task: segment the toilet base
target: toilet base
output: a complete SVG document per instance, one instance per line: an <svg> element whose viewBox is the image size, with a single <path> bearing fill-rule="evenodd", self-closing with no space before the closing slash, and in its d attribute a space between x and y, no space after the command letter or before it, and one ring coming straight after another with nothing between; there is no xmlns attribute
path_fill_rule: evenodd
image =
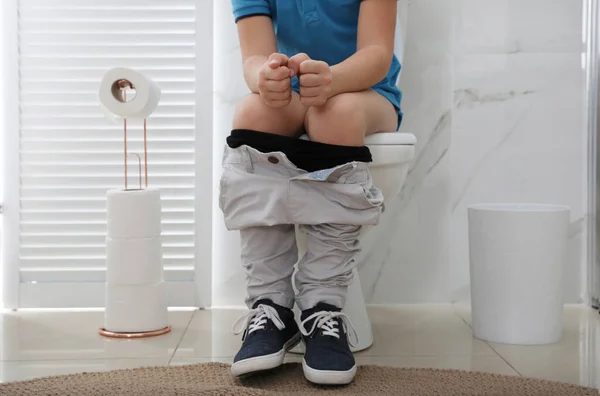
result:
<svg viewBox="0 0 600 396"><path fill-rule="evenodd" d="M374 341L371 322L368 316L360 282L358 271L354 270L353 282L348 289L348 295L345 307L341 310L348 316L358 335L358 345L351 347L352 352L362 351L371 347ZM304 344L301 343L291 350L290 353L300 354L304 354ZM300 315L300 310L296 306L294 308L295 316L299 321Z"/></svg>

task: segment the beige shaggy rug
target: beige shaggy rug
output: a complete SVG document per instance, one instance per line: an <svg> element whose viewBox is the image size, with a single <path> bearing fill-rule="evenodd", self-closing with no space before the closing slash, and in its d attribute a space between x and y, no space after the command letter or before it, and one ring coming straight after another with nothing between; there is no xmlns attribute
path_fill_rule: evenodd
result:
<svg viewBox="0 0 600 396"><path fill-rule="evenodd" d="M288 364L274 371L239 379L232 378L229 365L214 363L205 364L147 368L96 373L89 373L43 378L22 382L17 382L0 385L0 395L21 396L56 396L77 395L90 396L109 395L113 396L196 395L242 396L301 395L357 395L406 396L476 396L600 396L597 390L560 383L510 376L453 370L411 369L374 366L361 366L355 380L351 385L342 387L321 387L312 385L305 380L300 364Z"/></svg>

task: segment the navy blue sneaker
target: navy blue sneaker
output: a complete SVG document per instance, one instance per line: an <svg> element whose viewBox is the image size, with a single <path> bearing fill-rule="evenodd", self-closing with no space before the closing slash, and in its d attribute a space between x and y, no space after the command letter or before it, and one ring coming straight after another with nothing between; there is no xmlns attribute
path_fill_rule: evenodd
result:
<svg viewBox="0 0 600 396"><path fill-rule="evenodd" d="M241 348L234 358L234 362L231 369L234 376L239 376L255 372L276 368L283 364L285 353L296 346L302 339L292 310L273 303L271 300L264 299L256 302L251 310L237 321L234 327L235 334L243 333ZM243 326L237 329L239 325Z"/></svg>
<svg viewBox="0 0 600 396"><path fill-rule="evenodd" d="M303 364L303 369L306 379L315 384L326 385L344 385L352 382L356 374L357 368L353 354L350 349L350 345L354 345L358 343L357 335L348 317L338 308L332 305L320 302L316 307L303 311L301 317L302 321L300 326L306 349ZM347 337L349 330L351 338Z"/></svg>

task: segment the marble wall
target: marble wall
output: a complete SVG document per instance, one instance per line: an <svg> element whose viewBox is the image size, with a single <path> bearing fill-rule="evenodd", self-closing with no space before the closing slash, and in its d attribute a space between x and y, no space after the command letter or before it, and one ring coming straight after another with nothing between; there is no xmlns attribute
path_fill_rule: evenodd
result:
<svg viewBox="0 0 600 396"><path fill-rule="evenodd" d="M488 202L526 202L564 204L572 208L568 266L565 276L566 302L580 302L584 291L587 211L587 145L585 83L585 52L582 0L410 0L408 4L407 41L401 83L404 94L405 121L400 131L415 134L419 140L417 157L401 195L388 202L388 215L379 227L387 231L361 265L360 273L366 300L374 304L451 302L468 298L469 278L466 209L470 204ZM219 48L215 54L215 149L220 152L223 138L227 135L235 102L247 92L241 73L239 47L228 1L217 2L215 36ZM214 218L215 248L213 275L213 305L240 305L243 300L243 274L239 266L237 236L224 230L217 210ZM219 158L215 158L215 176L219 176Z"/></svg>

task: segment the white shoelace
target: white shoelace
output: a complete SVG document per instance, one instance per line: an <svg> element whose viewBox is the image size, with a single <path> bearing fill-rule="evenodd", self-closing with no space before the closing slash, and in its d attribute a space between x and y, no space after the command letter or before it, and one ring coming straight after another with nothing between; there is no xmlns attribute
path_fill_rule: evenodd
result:
<svg viewBox="0 0 600 396"><path fill-rule="evenodd" d="M304 336L309 336L317 329L323 330L323 335L331 336L339 339L340 337L337 318L341 318L344 330L348 335L348 341L350 346L354 347L358 345L358 336L354 327L348 316L341 312L334 312L320 311L311 315L301 322L300 330ZM308 332L305 327L306 323L314 319L311 329Z"/></svg>
<svg viewBox="0 0 600 396"><path fill-rule="evenodd" d="M239 318L233 325L233 331L236 336L244 332L243 341L250 334L258 330L264 330L268 320L271 320L277 328L277 329L282 330L286 327L275 308L268 305L259 304L257 308L251 310Z"/></svg>

